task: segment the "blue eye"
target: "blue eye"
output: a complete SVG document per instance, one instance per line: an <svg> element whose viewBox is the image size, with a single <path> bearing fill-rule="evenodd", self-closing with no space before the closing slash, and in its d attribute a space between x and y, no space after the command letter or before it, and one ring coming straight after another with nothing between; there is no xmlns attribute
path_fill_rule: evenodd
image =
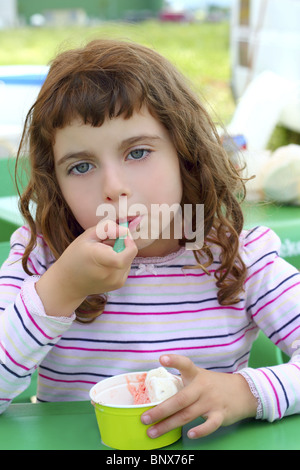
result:
<svg viewBox="0 0 300 470"><path fill-rule="evenodd" d="M146 149L135 149L128 154L128 158L131 160L140 160L146 157L150 154L150 150Z"/></svg>
<svg viewBox="0 0 300 470"><path fill-rule="evenodd" d="M88 172L90 170L91 164L86 162L82 162L72 167L68 172L69 174L71 173L79 175L80 174L84 174Z"/></svg>

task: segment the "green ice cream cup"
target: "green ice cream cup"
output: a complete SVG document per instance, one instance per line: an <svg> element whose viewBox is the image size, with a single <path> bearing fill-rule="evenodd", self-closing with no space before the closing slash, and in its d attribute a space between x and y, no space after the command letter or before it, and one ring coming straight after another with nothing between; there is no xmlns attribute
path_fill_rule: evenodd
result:
<svg viewBox="0 0 300 470"><path fill-rule="evenodd" d="M104 380L94 385L90 391L90 398L95 404L95 411L102 442L109 447L120 450L150 450L165 447L175 442L181 438L182 427L175 429L161 436L154 439L148 437L147 430L150 426L144 425L141 421L141 415L147 410L154 407L161 402L133 405L133 397L129 390L128 383L133 384L138 384L140 376L147 372L136 372L119 375Z"/></svg>

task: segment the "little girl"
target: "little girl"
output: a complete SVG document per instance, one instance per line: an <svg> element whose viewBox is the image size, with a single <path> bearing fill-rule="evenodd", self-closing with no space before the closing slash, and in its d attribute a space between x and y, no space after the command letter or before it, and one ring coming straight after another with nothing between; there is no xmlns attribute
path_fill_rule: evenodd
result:
<svg viewBox="0 0 300 470"><path fill-rule="evenodd" d="M278 256L280 244L277 236L265 226L243 231L243 216L238 199L244 194L244 183L226 156L213 124L204 108L176 69L157 53L140 45L114 40L97 40L80 49L64 52L54 60L42 89L27 118L21 148L28 150L31 170L29 182L20 199L20 209L27 223L12 235L10 256L1 268L0 325L0 411L4 411L15 397L28 387L33 372L39 368L37 401L88 400L89 389L101 379L130 371L151 369L162 365L179 371L186 386L178 394L144 414L141 420L146 424L161 421L150 427L148 433L153 438L202 416L205 422L189 430L189 438L199 438L221 427L249 417L271 421L300 411L300 325L299 320L300 276L297 270ZM156 237L138 235L158 223L151 215L151 208L164 206L184 209L188 204L193 206L192 230L196 231L196 206L204 205L204 244L187 250L188 235L175 236L175 215L160 229ZM247 367L250 349L260 329L292 359L289 363L255 370ZM113 248L116 237L125 237L125 249L117 253ZM100 209L109 205L117 217L105 217ZM128 210L121 212L120 198L126 199ZM130 227L119 225L125 220Z"/></svg>

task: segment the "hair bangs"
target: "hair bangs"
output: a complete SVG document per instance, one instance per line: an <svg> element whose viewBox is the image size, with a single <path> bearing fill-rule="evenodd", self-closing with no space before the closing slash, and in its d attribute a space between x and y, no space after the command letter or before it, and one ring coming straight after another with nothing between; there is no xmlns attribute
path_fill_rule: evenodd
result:
<svg viewBox="0 0 300 470"><path fill-rule="evenodd" d="M63 128L76 118L80 118L84 124L89 124L94 127L101 126L106 119L111 119L122 115L126 119L130 118L134 112L140 110L145 100L145 94L139 81L133 82L131 76L129 80L120 79L115 73L109 74L99 71L94 71L87 73L75 73L71 77L67 77L56 89L52 96L51 115L49 120L49 113L46 121L52 123L52 129Z"/></svg>

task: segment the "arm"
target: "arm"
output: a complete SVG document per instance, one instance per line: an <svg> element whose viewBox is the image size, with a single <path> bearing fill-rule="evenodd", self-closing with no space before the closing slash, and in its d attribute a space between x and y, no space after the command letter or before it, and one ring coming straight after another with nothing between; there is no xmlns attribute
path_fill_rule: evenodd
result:
<svg viewBox="0 0 300 470"><path fill-rule="evenodd" d="M29 264L36 275L32 277L26 274L23 270L21 262L21 257L28 240L28 232L25 227L17 230L11 237L11 249L9 257L3 265L0 272L0 413L4 411L14 397L18 395L29 386L32 374L48 352L70 326L74 318L74 315L67 319L62 318L59 320L47 317L42 304L35 290L35 283L45 271L50 257L49 251L42 238L38 239L36 248L31 254Z"/></svg>
<svg viewBox="0 0 300 470"><path fill-rule="evenodd" d="M75 317L73 312L86 296L93 293L98 293L117 288L126 280L132 259L136 253L136 246L132 240L126 240L127 250L119 254L113 252L111 247L100 243L96 235L95 229L88 230L74 241L59 259L48 268L47 260L49 257L43 240L39 239L37 246L30 256L31 268L35 270L36 276L29 276L23 271L21 263L22 250L26 244L25 229L21 229L12 238L13 248L8 259L1 270L0 301L0 339L1 343L0 370L0 412L6 408L12 399L26 389L30 382L31 375L51 349L60 339L63 333L69 329Z"/></svg>
<svg viewBox="0 0 300 470"><path fill-rule="evenodd" d="M114 252L111 245L99 241L111 240L121 236L129 235L128 229L117 225L113 222L108 222L105 231L95 227L87 230L75 240L69 246L61 256L36 283L36 290L42 301L48 316L70 316L88 295L104 293L117 289L123 285L127 278L133 258L137 255L137 249L133 240L128 236L125 240L125 250L120 253ZM106 237L100 240L97 234L104 233Z"/></svg>
<svg viewBox="0 0 300 470"><path fill-rule="evenodd" d="M255 252L255 240L259 234L255 235L255 231L246 241L245 255L248 259L248 263L252 259L246 284L248 293L247 308L248 315L256 324L272 341L276 345L291 358L289 363L270 367L256 369L246 368L239 372L248 382L254 393L260 399L261 407L256 417L272 421L288 415L300 412L300 312L299 308L300 302L300 272L277 255L280 249L280 242L277 236L271 231L261 230L262 239L268 248L261 259L262 253L256 255L257 261L253 262L251 251Z"/></svg>
<svg viewBox="0 0 300 470"><path fill-rule="evenodd" d="M242 419L257 416L257 396L262 406L261 418L271 421L289 414L300 413L300 314L299 310L300 288L300 273L277 255L280 243L274 233L263 228L258 232L254 233L245 240L245 260L250 270L245 284L247 300L247 315L277 345L286 353L292 357L290 363L259 369L246 368L234 374L226 374L199 369L188 359L181 356L171 355L166 358L161 358L163 365L178 368L182 375L185 388L173 397L144 414L141 420L146 424L154 423L159 420L164 420L147 430L150 437L156 437L175 427L183 425L200 416L204 417L206 421L199 426L189 431L188 435L193 438L202 437L213 432L219 427L234 423ZM255 241L260 240L260 251Z"/></svg>

